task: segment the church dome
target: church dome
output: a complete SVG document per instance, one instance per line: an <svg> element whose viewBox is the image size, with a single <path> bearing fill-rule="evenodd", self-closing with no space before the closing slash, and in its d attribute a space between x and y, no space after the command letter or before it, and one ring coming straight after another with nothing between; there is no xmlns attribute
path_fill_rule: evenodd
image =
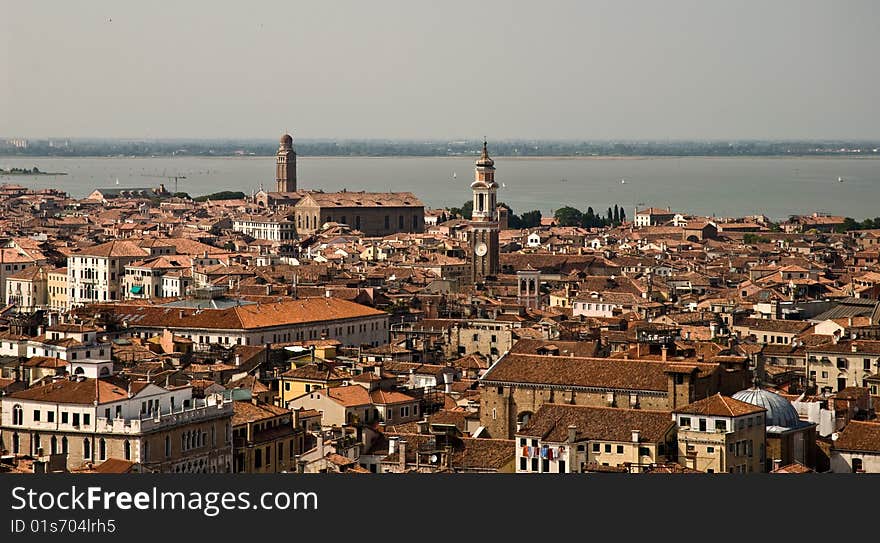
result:
<svg viewBox="0 0 880 543"><path fill-rule="evenodd" d="M756 387L736 392L732 397L737 400L752 404L766 409L766 426L777 426L787 428L797 427L801 419L791 402L779 395L775 393Z"/></svg>
<svg viewBox="0 0 880 543"><path fill-rule="evenodd" d="M487 149L487 143L484 139L481 155L480 158L476 162L476 166L489 167L494 167L494 160L489 157Z"/></svg>
<svg viewBox="0 0 880 543"><path fill-rule="evenodd" d="M280 139L280 143L282 146L286 146L288 147L292 146L293 142L292 136L289 134L283 134Z"/></svg>

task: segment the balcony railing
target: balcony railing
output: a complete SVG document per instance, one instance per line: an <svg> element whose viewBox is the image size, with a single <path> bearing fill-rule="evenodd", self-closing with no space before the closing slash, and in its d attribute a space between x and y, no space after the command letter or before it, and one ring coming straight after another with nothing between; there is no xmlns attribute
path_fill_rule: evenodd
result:
<svg viewBox="0 0 880 543"><path fill-rule="evenodd" d="M224 398L219 400L205 399L197 399L195 405L188 408L181 406L180 410L170 411L160 411L151 416L147 416L139 419L130 419L126 420L121 418L109 419L102 417L96 418L95 433L137 434L159 429L217 417L224 417L232 414L234 402L231 398Z"/></svg>

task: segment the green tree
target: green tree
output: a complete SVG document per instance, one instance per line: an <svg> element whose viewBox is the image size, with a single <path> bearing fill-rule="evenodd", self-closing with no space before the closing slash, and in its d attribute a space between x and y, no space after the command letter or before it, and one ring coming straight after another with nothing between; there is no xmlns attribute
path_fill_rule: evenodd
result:
<svg viewBox="0 0 880 543"><path fill-rule="evenodd" d="M223 191L215 193L201 196L194 199L194 201L201 202L209 200L228 200L241 199L245 198L245 194L243 192L233 191Z"/></svg>
<svg viewBox="0 0 880 543"><path fill-rule="evenodd" d="M607 221L609 224L613 222L613 215L612 208L610 207L608 207L607 212Z"/></svg>
<svg viewBox="0 0 880 543"><path fill-rule="evenodd" d="M560 226L581 226L583 214L578 209L568 206L559 209L554 213L554 217Z"/></svg>
<svg viewBox="0 0 880 543"><path fill-rule="evenodd" d="M539 226L541 222L542 215L539 210L534 210L523 213L520 219L520 228L531 228Z"/></svg>
<svg viewBox="0 0 880 543"><path fill-rule="evenodd" d="M861 225L854 219L850 217L846 217L840 230L843 231L848 231L858 229Z"/></svg>
<svg viewBox="0 0 880 543"><path fill-rule="evenodd" d="M454 207L449 210L451 214L464 219L470 219L472 214L473 206L473 200L468 200L460 207Z"/></svg>
<svg viewBox="0 0 880 543"><path fill-rule="evenodd" d="M619 224L620 222L620 218L619 209L617 205L615 203L613 210L613 223L615 224Z"/></svg>
<svg viewBox="0 0 880 543"><path fill-rule="evenodd" d="M772 240L769 238L752 233L746 233L743 237L743 243L746 245L754 245L760 243L768 243Z"/></svg>
<svg viewBox="0 0 880 543"><path fill-rule="evenodd" d="M587 228L591 228L596 227L598 222L594 212L593 208L588 206L587 211L583 214L582 219L582 226Z"/></svg>
<svg viewBox="0 0 880 543"><path fill-rule="evenodd" d="M625 209L622 205L620 208L620 222L622 223L626 222L626 214Z"/></svg>

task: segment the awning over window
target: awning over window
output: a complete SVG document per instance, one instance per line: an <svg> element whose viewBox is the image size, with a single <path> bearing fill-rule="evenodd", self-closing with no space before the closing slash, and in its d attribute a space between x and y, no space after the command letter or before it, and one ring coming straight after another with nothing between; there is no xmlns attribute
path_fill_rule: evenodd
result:
<svg viewBox="0 0 880 543"><path fill-rule="evenodd" d="M141 294L143 291L143 286L141 285L133 285L131 288L131 293L134 294Z"/></svg>

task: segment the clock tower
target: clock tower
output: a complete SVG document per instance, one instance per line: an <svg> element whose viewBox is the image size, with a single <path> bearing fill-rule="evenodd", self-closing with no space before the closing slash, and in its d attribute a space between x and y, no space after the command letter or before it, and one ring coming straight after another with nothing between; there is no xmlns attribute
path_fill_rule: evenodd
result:
<svg viewBox="0 0 880 543"><path fill-rule="evenodd" d="M468 238L469 258L473 282L483 281L487 276L497 276L499 269L499 226L496 215L497 191L498 186L494 179L495 168L494 162L488 155L487 144L484 139L481 157L476 161L475 172L475 179L471 186L473 194L473 208Z"/></svg>

